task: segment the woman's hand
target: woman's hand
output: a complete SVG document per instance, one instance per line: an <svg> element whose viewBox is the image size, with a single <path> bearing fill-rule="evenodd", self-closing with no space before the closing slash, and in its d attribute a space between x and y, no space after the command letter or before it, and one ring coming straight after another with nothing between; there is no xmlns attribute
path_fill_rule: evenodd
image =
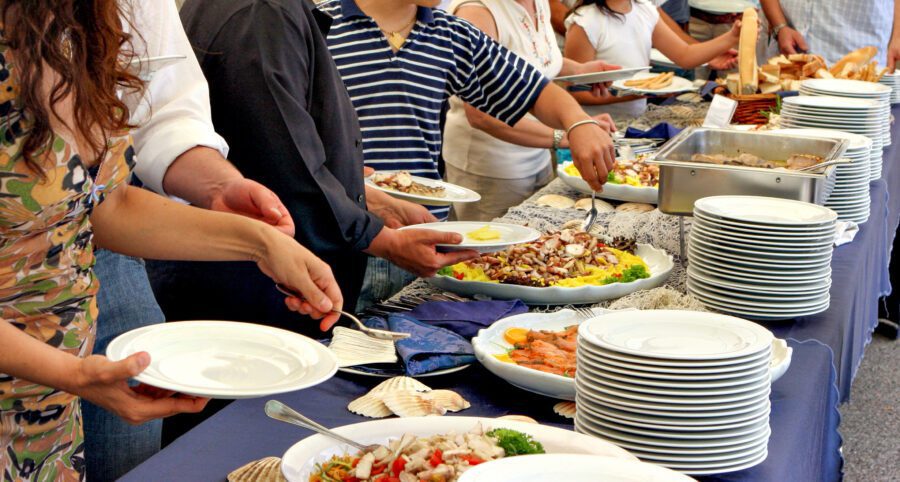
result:
<svg viewBox="0 0 900 482"><path fill-rule="evenodd" d="M596 191L602 191L602 185L606 182L609 171L615 166L615 149L609 134L599 126L595 124L586 124L578 126L569 132L568 139L574 165L578 168L583 179Z"/></svg>
<svg viewBox="0 0 900 482"><path fill-rule="evenodd" d="M183 395L153 387L144 386L130 387L127 382L142 372L150 364L150 355L145 352L139 352L121 361L113 362L101 355L92 355L77 361L71 376L67 378L68 385L60 388L90 401L114 413L132 425L181 413L198 413L206 406L208 399Z"/></svg>
<svg viewBox="0 0 900 482"><path fill-rule="evenodd" d="M617 130L615 123L613 119L610 115L605 113L595 115L591 118L600 123L602 128L609 133L616 132Z"/></svg>
<svg viewBox="0 0 900 482"><path fill-rule="evenodd" d="M731 49L726 52L714 58L708 62L709 68L720 71L729 70L737 66L738 60L738 53L735 49Z"/></svg>
<svg viewBox="0 0 900 482"><path fill-rule="evenodd" d="M257 258L259 268L276 282L296 290L302 295L303 299L288 297L285 301L287 308L321 320L320 329L325 332L337 321L340 315L336 311L342 310L343 300L340 289L329 266L296 241L270 228L266 238L264 250Z"/></svg>

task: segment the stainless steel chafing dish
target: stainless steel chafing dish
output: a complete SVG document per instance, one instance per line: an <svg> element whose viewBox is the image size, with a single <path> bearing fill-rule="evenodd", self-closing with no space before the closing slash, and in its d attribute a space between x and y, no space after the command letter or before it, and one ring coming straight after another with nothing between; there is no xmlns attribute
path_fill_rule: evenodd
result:
<svg viewBox="0 0 900 482"><path fill-rule="evenodd" d="M753 132L706 128L687 128L658 150L654 159L647 161L660 165L659 208L664 213L691 216L696 199L717 195L754 195L798 200L823 205L834 187L835 167L831 166L818 173L799 172L787 170L701 163L690 161L693 154L726 155L752 154L764 159L784 160L795 154L809 154L821 157L824 162L840 158L847 149L848 141L761 132Z"/></svg>

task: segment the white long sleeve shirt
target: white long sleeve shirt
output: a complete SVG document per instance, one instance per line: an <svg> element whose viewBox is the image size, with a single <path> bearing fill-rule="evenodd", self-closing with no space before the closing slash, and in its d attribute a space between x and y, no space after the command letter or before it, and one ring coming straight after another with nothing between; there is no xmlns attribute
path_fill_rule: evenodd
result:
<svg viewBox="0 0 900 482"><path fill-rule="evenodd" d="M133 96L125 99L132 113L131 122L138 126L132 133L137 154L136 174L146 187L164 195L163 180L167 170L177 157L193 147L202 146L215 149L227 157L228 145L215 131L212 125L208 86L182 26L174 0L130 0L134 29L132 42L137 58L143 58L170 55L185 55L185 59L154 72L141 100Z"/></svg>

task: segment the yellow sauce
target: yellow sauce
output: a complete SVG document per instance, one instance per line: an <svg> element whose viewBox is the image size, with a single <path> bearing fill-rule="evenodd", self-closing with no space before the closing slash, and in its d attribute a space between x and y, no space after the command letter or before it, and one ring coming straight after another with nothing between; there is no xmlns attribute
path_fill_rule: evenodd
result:
<svg viewBox="0 0 900 482"><path fill-rule="evenodd" d="M500 240L502 237L502 233L499 231L490 227L491 226L487 225L476 230L466 233L466 235L469 239L477 241L489 241Z"/></svg>

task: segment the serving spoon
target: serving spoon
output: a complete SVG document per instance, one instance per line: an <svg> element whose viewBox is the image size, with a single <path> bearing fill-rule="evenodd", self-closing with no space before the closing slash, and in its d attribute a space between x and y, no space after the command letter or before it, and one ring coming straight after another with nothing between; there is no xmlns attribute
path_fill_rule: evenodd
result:
<svg viewBox="0 0 900 482"><path fill-rule="evenodd" d="M364 324L355 316L345 311L339 310L334 310L335 313L339 313L348 318L355 323L360 331L369 336L378 339L395 341L405 339L412 336L408 333L397 332L368 327ZM293 289L276 282L276 289L287 296L295 297L302 300L302 295Z"/></svg>
<svg viewBox="0 0 900 482"><path fill-rule="evenodd" d="M265 414L271 418L311 430L325 436L349 445L365 453L374 451L380 446L377 444L365 445L345 437L329 429L306 417L279 401L275 400L268 400L265 406Z"/></svg>

